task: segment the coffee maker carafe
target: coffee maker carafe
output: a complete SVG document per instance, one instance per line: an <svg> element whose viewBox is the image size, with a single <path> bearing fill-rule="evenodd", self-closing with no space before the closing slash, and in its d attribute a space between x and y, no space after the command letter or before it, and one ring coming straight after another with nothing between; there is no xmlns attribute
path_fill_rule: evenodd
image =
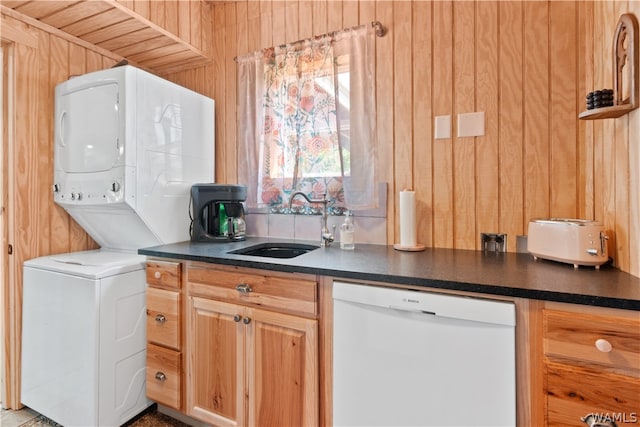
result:
<svg viewBox="0 0 640 427"><path fill-rule="evenodd" d="M246 232L246 226L244 218L244 203L247 190L245 185L233 185L200 183L191 186L192 212L191 241L196 242L224 242L245 240Z"/></svg>

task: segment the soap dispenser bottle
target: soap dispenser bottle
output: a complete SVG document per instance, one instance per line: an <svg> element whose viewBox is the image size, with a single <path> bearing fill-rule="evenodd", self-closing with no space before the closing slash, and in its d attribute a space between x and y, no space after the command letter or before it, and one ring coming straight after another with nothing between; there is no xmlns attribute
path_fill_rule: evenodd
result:
<svg viewBox="0 0 640 427"><path fill-rule="evenodd" d="M355 249L355 231L351 216L351 212L347 210L344 222L340 228L340 248L344 250L351 250Z"/></svg>

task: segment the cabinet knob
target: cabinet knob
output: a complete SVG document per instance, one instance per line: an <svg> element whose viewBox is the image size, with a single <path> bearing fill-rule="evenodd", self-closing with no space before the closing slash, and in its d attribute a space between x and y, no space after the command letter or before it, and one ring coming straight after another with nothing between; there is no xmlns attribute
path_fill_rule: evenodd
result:
<svg viewBox="0 0 640 427"><path fill-rule="evenodd" d="M247 317L246 316L243 320L243 323L246 325L250 323L251 322L251 318Z"/></svg>
<svg viewBox="0 0 640 427"><path fill-rule="evenodd" d="M160 279L161 277L161 273L158 271L157 270L154 274L154 276L156 279Z"/></svg>
<svg viewBox="0 0 640 427"><path fill-rule="evenodd" d="M235 322L239 322L242 318L239 314L236 314L233 318L233 319Z"/></svg>
<svg viewBox="0 0 640 427"><path fill-rule="evenodd" d="M246 283L241 283L236 286L236 290L241 293L246 294L247 294L253 291L250 285Z"/></svg>
<svg viewBox="0 0 640 427"><path fill-rule="evenodd" d="M607 353L611 351L612 350L612 346L610 342L605 339L599 339L595 341L595 345L597 349L601 352Z"/></svg>
<svg viewBox="0 0 640 427"><path fill-rule="evenodd" d="M162 372L161 373L160 371L155 374L155 379L162 382L166 380L167 379L166 375Z"/></svg>
<svg viewBox="0 0 640 427"><path fill-rule="evenodd" d="M161 324L165 323L166 321L166 317L162 314L157 314L155 317L155 321Z"/></svg>

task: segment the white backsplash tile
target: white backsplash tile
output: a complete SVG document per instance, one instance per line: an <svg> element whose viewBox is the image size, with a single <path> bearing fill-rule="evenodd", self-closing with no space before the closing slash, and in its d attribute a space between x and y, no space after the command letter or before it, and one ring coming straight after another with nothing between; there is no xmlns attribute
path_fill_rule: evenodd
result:
<svg viewBox="0 0 640 427"><path fill-rule="evenodd" d="M248 236L306 240L320 241L321 216L317 215L310 216L300 215L266 214L252 213L246 216ZM356 217L352 219L355 227L355 243L378 244L386 245L386 218L374 217ZM340 226L344 221L344 216L329 216L328 225L330 232L334 233L335 242L340 242ZM336 226L334 230L332 225Z"/></svg>
<svg viewBox="0 0 640 427"><path fill-rule="evenodd" d="M321 215L298 215L272 214L268 213L266 208L255 209L249 209L245 218L247 222L247 236L320 241ZM353 221L355 228L355 243L387 245L386 214L387 183L380 183L379 196L380 207L376 209L353 212ZM340 227L344 220L345 216L328 216L328 230L334 234L335 243L340 241Z"/></svg>
<svg viewBox="0 0 640 427"><path fill-rule="evenodd" d="M268 214L258 214L250 213L245 216L247 235L250 236L263 237L268 236L269 225L268 222Z"/></svg>
<svg viewBox="0 0 640 427"><path fill-rule="evenodd" d="M386 218L372 217L354 217L353 221L355 229L355 243L378 244L386 245L387 241Z"/></svg>
<svg viewBox="0 0 640 427"><path fill-rule="evenodd" d="M307 240L311 240L320 242L321 216L317 215L293 215L295 223L294 233L295 239Z"/></svg>
<svg viewBox="0 0 640 427"><path fill-rule="evenodd" d="M330 232L334 234L334 239L336 242L340 240L340 226L344 221L345 217L343 216L330 216L328 219L328 227Z"/></svg>
<svg viewBox="0 0 640 427"><path fill-rule="evenodd" d="M268 214L268 237L276 238L293 239L295 238L294 227L294 215L272 214Z"/></svg>

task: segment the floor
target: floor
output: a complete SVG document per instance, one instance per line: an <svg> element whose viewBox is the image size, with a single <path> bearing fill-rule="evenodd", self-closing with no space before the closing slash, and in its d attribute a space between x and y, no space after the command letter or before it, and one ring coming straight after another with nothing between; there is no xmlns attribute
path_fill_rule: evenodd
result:
<svg viewBox="0 0 640 427"><path fill-rule="evenodd" d="M5 427L18 427L23 425L36 418L39 414L29 408L25 408L19 411L0 409L0 426Z"/></svg>
<svg viewBox="0 0 640 427"><path fill-rule="evenodd" d="M24 409L18 411L1 409L0 427L61 427L62 426L30 409L25 407ZM149 409L139 416L125 424L123 427L188 427L191 425L178 420L157 411L157 405L153 405Z"/></svg>

